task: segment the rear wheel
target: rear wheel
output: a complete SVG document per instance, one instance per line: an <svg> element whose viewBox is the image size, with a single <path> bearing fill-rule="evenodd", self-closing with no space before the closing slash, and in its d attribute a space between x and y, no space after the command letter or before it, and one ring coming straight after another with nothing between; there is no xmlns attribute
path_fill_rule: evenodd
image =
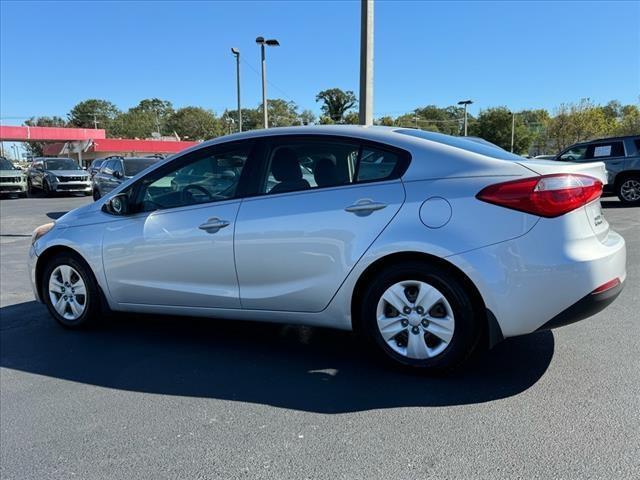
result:
<svg viewBox="0 0 640 480"><path fill-rule="evenodd" d="M100 316L100 304L99 291L94 277L87 264L75 255L67 253L62 253L52 258L46 266L41 286L42 296L52 316L63 326L71 328L83 328L94 324Z"/></svg>
<svg viewBox="0 0 640 480"><path fill-rule="evenodd" d="M365 331L377 347L389 358L400 364L432 372L441 372L454 369L462 364L473 352L480 337L480 328L472 307L471 299L457 278L446 269L438 266L416 262L396 265L382 272L371 284L364 296L361 309Z"/></svg>
<svg viewBox="0 0 640 480"><path fill-rule="evenodd" d="M623 203L633 205L640 204L640 175L631 175L624 178L617 184L616 193L619 198Z"/></svg>

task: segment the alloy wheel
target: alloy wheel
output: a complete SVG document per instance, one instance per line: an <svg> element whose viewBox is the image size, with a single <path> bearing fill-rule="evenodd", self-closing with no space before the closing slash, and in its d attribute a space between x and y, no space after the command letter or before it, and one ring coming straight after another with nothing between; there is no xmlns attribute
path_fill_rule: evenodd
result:
<svg viewBox="0 0 640 480"><path fill-rule="evenodd" d="M77 271L72 267L68 265L60 265L52 271L49 281L49 295L51 303L58 314L67 320L73 321L78 320L83 313L87 304L87 299L86 286L84 281Z"/></svg>
<svg viewBox="0 0 640 480"><path fill-rule="evenodd" d="M630 202L634 202L640 200L640 180L635 179L631 178L624 181L620 188L620 193L624 200Z"/></svg>
<svg viewBox="0 0 640 480"><path fill-rule="evenodd" d="M376 311L378 328L382 337L389 347L397 353L412 359L425 359L432 358L442 353L452 341L455 328L455 320L452 308L444 295L435 287L422 281L408 280L395 283L387 289L379 300Z"/></svg>

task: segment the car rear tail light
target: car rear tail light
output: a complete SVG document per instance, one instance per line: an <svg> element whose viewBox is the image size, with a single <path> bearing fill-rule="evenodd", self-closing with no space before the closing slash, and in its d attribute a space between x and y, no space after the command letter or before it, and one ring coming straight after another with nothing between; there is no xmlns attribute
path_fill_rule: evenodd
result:
<svg viewBox="0 0 640 480"><path fill-rule="evenodd" d="M516 180L488 186L479 192L476 197L483 201L504 207L548 218L560 216L587 204L601 196L603 185L601 181L590 176L574 174L553 174Z"/></svg>
<svg viewBox="0 0 640 480"><path fill-rule="evenodd" d="M620 285L621 281L617 278L614 279L609 281L594 290L591 294L597 294L605 292Z"/></svg>

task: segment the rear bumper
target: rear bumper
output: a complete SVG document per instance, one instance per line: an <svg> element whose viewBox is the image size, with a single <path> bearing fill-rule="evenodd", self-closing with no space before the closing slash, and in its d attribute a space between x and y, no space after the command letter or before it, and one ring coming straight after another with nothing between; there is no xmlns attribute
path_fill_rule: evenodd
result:
<svg viewBox="0 0 640 480"><path fill-rule="evenodd" d="M487 307L494 315L505 338L530 333L540 329L548 329L585 318L606 307L617 296L616 291L607 291L605 295L589 296L599 287L616 278L622 283L626 280L626 245L624 239L613 230L609 230L604 238L598 239L584 222L587 216L582 209L555 219L543 219L528 233L518 238L446 258L464 271L477 287Z"/></svg>
<svg viewBox="0 0 640 480"><path fill-rule="evenodd" d="M605 291L598 293L591 293L584 297L580 300L557 315L539 328L537 330L547 330L563 326L583 320L592 316L598 313L604 309L615 300L622 291L624 287L624 281Z"/></svg>

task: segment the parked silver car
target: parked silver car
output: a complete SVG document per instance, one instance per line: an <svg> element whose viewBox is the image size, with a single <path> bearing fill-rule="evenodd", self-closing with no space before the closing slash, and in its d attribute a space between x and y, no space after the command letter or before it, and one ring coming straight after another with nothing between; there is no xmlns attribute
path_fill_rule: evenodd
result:
<svg viewBox="0 0 640 480"><path fill-rule="evenodd" d="M608 182L605 186L605 192L615 193L623 203L636 205L640 203L640 135L635 136L615 137L595 140L574 144L555 157L555 160L581 163L601 161L605 164L608 174Z"/></svg>
<svg viewBox="0 0 640 480"><path fill-rule="evenodd" d="M605 308L622 290L626 277L624 239L610 228L598 204L605 175L602 162L580 164L528 160L491 146L461 138L403 128L344 126L320 126L267 129L232 135L205 142L153 166L100 199L35 230L28 262L36 297L45 303L54 319L69 328L80 328L100 319L104 305L115 311L176 314L295 323L361 331L388 357L400 363L431 370L447 370L465 361L478 346L488 346L504 338L577 321Z"/></svg>
<svg viewBox="0 0 640 480"><path fill-rule="evenodd" d="M49 196L56 193L83 193L86 195L91 195L91 182L89 174L81 168L75 160L68 158L46 157L39 157L34 159L27 173L28 192L32 193L35 189L39 189L43 191L45 195Z"/></svg>

